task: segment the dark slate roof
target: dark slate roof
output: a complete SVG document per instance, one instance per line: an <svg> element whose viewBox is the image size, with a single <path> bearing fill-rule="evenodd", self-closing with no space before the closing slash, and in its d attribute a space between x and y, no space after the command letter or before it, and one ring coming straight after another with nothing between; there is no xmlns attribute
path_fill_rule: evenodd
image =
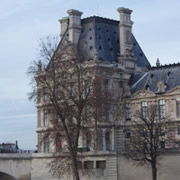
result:
<svg viewBox="0 0 180 180"><path fill-rule="evenodd" d="M119 21L94 16L84 19L82 19L82 32L80 37L79 44L80 47L83 51L87 60L92 59L96 55L101 60L112 62L114 61L116 62L120 52L119 27ZM150 68L150 64L136 40L134 36L133 37L133 50L137 58L137 66L140 67L145 67Z"/></svg>
<svg viewBox="0 0 180 180"><path fill-rule="evenodd" d="M161 81L166 85L167 85L167 89L166 87L165 92L171 89L176 87L176 86L180 85L180 64L174 64L172 65L168 65L157 67L153 67L147 72L137 73L133 75L132 76L130 81L131 91L132 94L140 90L144 90L149 88L152 92L157 93L158 93L157 83Z"/></svg>

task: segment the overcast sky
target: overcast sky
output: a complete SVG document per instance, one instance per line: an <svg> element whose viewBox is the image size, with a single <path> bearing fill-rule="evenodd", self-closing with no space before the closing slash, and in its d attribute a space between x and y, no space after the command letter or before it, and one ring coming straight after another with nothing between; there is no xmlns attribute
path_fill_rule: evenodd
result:
<svg viewBox="0 0 180 180"><path fill-rule="evenodd" d="M26 75L27 69L31 61L37 57L38 51L38 43L40 39L45 37L48 35L55 35L60 33L60 26L58 20L59 19L67 15L66 11L69 9L76 9L83 12L82 18L90 16L96 15L112 19L119 20L119 15L116 8L124 6L133 10L132 19L134 22L133 29L133 33L150 62L153 66L155 63L157 58L159 56L161 64L178 63L180 59L179 51L180 53L180 13L179 9L180 5L180 0L95 0L88 1L82 0L0 0L1 4L0 9L0 86L0 143L5 142L14 142L18 140L20 148L27 149L35 149L37 144L36 131L37 122L35 104L28 101L27 94L30 90L29 81Z"/></svg>

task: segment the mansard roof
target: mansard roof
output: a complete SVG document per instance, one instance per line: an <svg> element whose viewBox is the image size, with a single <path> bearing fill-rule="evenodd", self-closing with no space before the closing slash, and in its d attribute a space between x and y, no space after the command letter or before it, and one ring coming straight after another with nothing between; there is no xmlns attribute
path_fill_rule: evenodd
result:
<svg viewBox="0 0 180 180"><path fill-rule="evenodd" d="M84 60L89 60L94 59L95 55L100 60L111 62L117 62L120 54L120 49L119 28L119 21L100 17L96 16L92 16L81 20L82 29L79 41L79 47L84 55L86 59ZM136 40L134 35L132 39L133 43L133 51L137 59L136 63L138 67L144 67L149 69L151 66L141 48ZM68 38L68 32L67 30L61 41Z"/></svg>
<svg viewBox="0 0 180 180"><path fill-rule="evenodd" d="M120 49L119 28L119 21L100 17L96 16L95 16L90 17L85 19L82 19L82 30L79 42L79 45L83 52L86 56L87 59L92 59L95 55L101 60L112 62L114 61L117 62L117 59L120 54ZM139 45L134 36L133 37L133 50L135 55L137 59L137 66L140 67L145 67L149 69L150 68L150 64L147 59Z"/></svg>
<svg viewBox="0 0 180 180"><path fill-rule="evenodd" d="M168 91L180 85L180 64L178 63L179 64L174 64L166 65L158 67L153 67L147 72L135 73L137 74L132 75L130 82L131 90L131 92L132 94L140 90L143 90L148 89L155 93L163 93ZM164 84L164 91L159 92L158 89L158 83L160 83L160 82Z"/></svg>

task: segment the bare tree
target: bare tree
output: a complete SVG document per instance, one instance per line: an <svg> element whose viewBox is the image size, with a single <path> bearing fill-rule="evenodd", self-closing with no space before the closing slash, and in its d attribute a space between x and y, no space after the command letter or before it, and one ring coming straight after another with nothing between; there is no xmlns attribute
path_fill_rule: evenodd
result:
<svg viewBox="0 0 180 180"><path fill-rule="evenodd" d="M125 141L125 147L126 153L125 155L129 158L133 160L139 165L149 164L151 166L152 172L152 178L153 180L157 180L157 167L158 161L160 157L163 153L165 149L165 141L168 145L175 141L172 137L172 132L171 134L172 129L170 125L171 124L167 117L160 118L160 113L159 109L157 105L152 105L148 108L144 109L143 108L141 113L139 111L135 113L134 118L130 124L126 126L125 131L126 140ZM166 134L166 139L165 137Z"/></svg>
<svg viewBox="0 0 180 180"><path fill-rule="evenodd" d="M42 42L41 45L40 56L43 61L35 61L32 66L30 66L28 73L32 75L33 89L32 93L29 94L30 99L36 99L38 107L41 108L46 108L51 118L48 126L45 131L42 132L41 140L53 133L55 138L58 135L61 142L61 153L55 154L55 158L50 165L50 170L54 176L60 177L71 168L74 180L80 180L79 176L78 167L80 166L79 153L79 138L85 136L86 138L86 145L88 149L88 144L91 139L88 139L90 134L94 134L95 139L97 136L97 118L93 118L97 110L94 105L101 107L98 103L103 103L104 99L108 95L101 90L103 89L98 86L96 74L96 67L93 63L93 61L85 61L79 49L71 43L67 41L60 43L59 47L54 46L54 41L49 40L48 38L47 43ZM40 103L44 103L41 107ZM94 142L94 150L96 145ZM82 148L81 151L85 151Z"/></svg>

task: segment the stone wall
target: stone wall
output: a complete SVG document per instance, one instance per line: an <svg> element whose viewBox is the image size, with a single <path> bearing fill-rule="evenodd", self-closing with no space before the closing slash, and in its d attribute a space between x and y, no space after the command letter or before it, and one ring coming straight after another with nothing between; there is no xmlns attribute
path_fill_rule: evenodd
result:
<svg viewBox="0 0 180 180"><path fill-rule="evenodd" d="M5 173L8 175L12 176L12 177L17 179L18 180L31 180L31 165L32 155L30 154L0 154L0 172Z"/></svg>
<svg viewBox="0 0 180 180"><path fill-rule="evenodd" d="M84 160L93 161L95 166L87 171L80 172L81 180L151 180L151 169L146 166L141 167L136 165L130 160L125 159L123 156L116 157L115 153L108 153L104 152L104 153L89 154ZM58 180L55 178L53 178L49 171L49 167L48 165L52 159L52 154L36 153L38 154L0 154L0 177L6 174L13 177L17 180ZM165 155L161 157L160 162L158 166L158 180L179 180L180 176L180 170L179 172L180 162L180 152L170 153ZM96 162L100 160L106 160L106 169L98 169ZM70 169L66 178L61 178L64 180L72 180Z"/></svg>
<svg viewBox="0 0 180 180"><path fill-rule="evenodd" d="M180 154L178 153L170 153L172 154L167 154L164 156L162 156L159 162L158 169L158 180L179 180L180 178L180 173L179 169L180 165ZM144 167L137 167L133 162L122 157L119 157L119 179L117 180L152 180L151 175L151 169L147 167L143 166Z"/></svg>

